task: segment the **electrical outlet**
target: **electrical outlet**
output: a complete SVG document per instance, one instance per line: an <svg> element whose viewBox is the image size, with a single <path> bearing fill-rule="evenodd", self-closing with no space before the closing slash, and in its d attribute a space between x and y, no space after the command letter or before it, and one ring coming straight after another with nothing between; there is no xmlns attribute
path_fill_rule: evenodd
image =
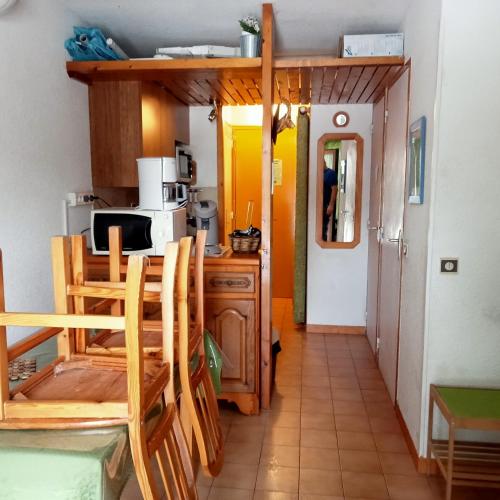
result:
<svg viewBox="0 0 500 500"><path fill-rule="evenodd" d="M88 205L92 204L94 200L94 196L93 192L73 192L67 194L68 206L72 207L79 206Z"/></svg>
<svg viewBox="0 0 500 500"><path fill-rule="evenodd" d="M457 273L458 271L458 258L441 258L441 264L440 269L441 273Z"/></svg>

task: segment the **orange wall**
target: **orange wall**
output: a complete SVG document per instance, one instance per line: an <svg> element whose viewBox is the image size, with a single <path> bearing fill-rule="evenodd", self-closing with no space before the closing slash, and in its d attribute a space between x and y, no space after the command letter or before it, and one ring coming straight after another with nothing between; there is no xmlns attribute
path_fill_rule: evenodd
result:
<svg viewBox="0 0 500 500"><path fill-rule="evenodd" d="M296 162L296 129L287 129L279 134L274 150L274 158L282 161L282 185L274 185L273 206L273 252L272 256L273 290L273 297L280 298L292 298L293 292L295 205ZM254 200L252 224L260 229L261 221L261 171L262 131L261 127L249 126L232 126L233 148L233 163L232 174L234 227L240 229L246 229L246 220L247 208L249 200ZM231 182L231 177L226 173L225 182ZM225 168L228 168L227 158L225 158ZM225 150L225 157L229 153Z"/></svg>

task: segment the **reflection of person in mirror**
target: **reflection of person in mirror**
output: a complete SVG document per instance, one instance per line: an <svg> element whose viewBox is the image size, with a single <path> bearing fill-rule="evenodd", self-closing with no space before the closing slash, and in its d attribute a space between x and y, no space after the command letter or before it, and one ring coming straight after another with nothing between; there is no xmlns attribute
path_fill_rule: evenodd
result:
<svg viewBox="0 0 500 500"><path fill-rule="evenodd" d="M328 241L328 230L330 219L333 214L332 237L331 241L336 241L336 236L335 217L334 217L338 183L337 172L332 168L328 168L325 161L323 180L323 213L322 236L322 241Z"/></svg>

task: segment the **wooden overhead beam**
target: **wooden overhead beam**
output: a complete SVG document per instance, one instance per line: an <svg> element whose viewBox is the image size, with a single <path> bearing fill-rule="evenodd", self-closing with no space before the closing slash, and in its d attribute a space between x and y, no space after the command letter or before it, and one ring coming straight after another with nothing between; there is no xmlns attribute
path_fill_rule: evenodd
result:
<svg viewBox="0 0 500 500"><path fill-rule="evenodd" d="M287 57L276 57L273 63L273 67L277 69L284 68L300 68L323 67L343 67L374 66L400 66L404 65L404 58L397 56L364 57L341 58L329 56L313 56Z"/></svg>
<svg viewBox="0 0 500 500"><path fill-rule="evenodd" d="M262 25L263 42L262 47L262 101L263 109L262 138L262 191L261 252L261 384L261 406L265 409L270 408L272 385L272 291L271 261L272 231L272 170L273 148L271 135L272 129L272 107L274 99L273 41L273 11L272 4L263 4Z"/></svg>

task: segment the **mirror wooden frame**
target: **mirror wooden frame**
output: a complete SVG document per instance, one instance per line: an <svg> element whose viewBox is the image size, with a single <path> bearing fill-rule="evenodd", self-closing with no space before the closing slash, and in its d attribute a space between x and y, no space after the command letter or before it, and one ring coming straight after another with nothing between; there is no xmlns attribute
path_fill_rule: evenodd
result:
<svg viewBox="0 0 500 500"><path fill-rule="evenodd" d="M321 247L327 249L348 249L356 247L360 242L361 223L362 191L363 165L364 143L363 139L358 133L327 133L318 138L317 155L317 163L316 168L317 172L316 181L316 226L315 233L316 243ZM356 141L356 178L355 197L354 234L353 241L347 242L328 242L322 240L322 220L323 176L324 150L326 142L334 140L352 140Z"/></svg>

